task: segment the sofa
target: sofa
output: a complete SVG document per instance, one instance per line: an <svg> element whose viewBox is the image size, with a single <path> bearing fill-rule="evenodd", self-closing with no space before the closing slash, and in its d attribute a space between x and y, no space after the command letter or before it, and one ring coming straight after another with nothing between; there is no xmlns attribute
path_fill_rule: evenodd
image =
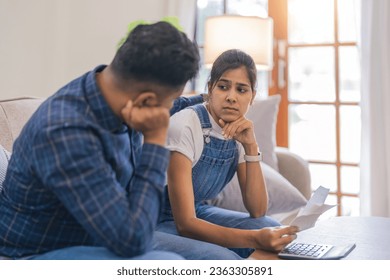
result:
<svg viewBox="0 0 390 280"><path fill-rule="evenodd" d="M280 95L275 95L264 99L255 100L247 115L254 123L256 138L263 156L262 168L268 190L269 198L269 203L268 214L283 224L288 224L300 208L306 204L307 200L311 195L310 178L310 174L307 162L297 155L285 148L277 147L275 137L277 115L280 99ZM18 136L25 123L43 100L42 98L28 97L22 97L14 99L0 100L0 190L2 182L4 179L9 157L12 156L12 146L14 141ZM209 201L210 204L217 205L224 208L239 211L246 212L245 207L243 205L236 175L223 191L214 199Z"/></svg>

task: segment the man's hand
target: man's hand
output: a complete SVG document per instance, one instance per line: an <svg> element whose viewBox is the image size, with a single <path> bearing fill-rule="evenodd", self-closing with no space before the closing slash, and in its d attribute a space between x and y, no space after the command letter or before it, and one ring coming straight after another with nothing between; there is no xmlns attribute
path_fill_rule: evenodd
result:
<svg viewBox="0 0 390 280"><path fill-rule="evenodd" d="M126 105L121 111L124 121L132 128L144 134L144 143L150 143L159 145L164 146L166 141L167 132L169 124L169 118L170 116L169 111L167 108L159 106L154 106L147 102L133 102L129 100Z"/></svg>

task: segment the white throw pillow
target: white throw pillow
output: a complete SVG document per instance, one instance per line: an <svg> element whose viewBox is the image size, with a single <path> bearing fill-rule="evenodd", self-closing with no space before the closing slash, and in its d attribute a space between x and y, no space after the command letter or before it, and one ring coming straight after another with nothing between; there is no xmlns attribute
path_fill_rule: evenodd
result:
<svg viewBox="0 0 390 280"><path fill-rule="evenodd" d="M267 215L289 212L300 208L306 205L307 201L305 197L286 179L282 175L266 164L262 162L261 164L266 183L269 199ZM243 203L240 188L236 174L224 189L211 203L212 204L222 208L243 212L247 212L247 211Z"/></svg>
<svg viewBox="0 0 390 280"><path fill-rule="evenodd" d="M10 157L10 153L6 150L0 145L0 193L2 190L2 185L5 178L7 168Z"/></svg>
<svg viewBox="0 0 390 280"><path fill-rule="evenodd" d="M278 164L276 155L275 151L276 141L276 128L277 116L279 107L280 99L280 95L273 95L263 99L255 99L246 116L249 119L253 121L256 139L259 146L259 148L263 155L263 161L267 164L273 168L278 171Z"/></svg>

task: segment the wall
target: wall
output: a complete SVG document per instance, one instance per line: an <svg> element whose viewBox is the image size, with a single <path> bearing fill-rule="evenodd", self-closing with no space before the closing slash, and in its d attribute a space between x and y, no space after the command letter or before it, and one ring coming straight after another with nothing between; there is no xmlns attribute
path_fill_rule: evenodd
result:
<svg viewBox="0 0 390 280"><path fill-rule="evenodd" d="M141 19L149 21L156 21L172 12L175 1L168 0L44 0L0 0L0 99L11 98L22 96L32 96L47 97L72 79L79 76L99 64L109 64L115 52L117 43L126 32L128 23L132 21Z"/></svg>

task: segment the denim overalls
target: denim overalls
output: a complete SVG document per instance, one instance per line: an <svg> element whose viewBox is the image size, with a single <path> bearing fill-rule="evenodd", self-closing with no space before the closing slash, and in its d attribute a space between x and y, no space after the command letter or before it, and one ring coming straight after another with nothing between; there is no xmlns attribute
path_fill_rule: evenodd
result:
<svg viewBox="0 0 390 280"><path fill-rule="evenodd" d="M231 228L250 229L258 229L270 226L276 226L281 225L269 217L254 218L250 218L248 214L229 210L210 205L204 201L215 198L232 178L237 169L238 161L238 148L235 140L229 140L219 139L209 135L212 127L207 110L204 105L199 104L188 108L195 110L200 120L203 132L204 146L201 156L199 160L192 169L192 178L194 195L196 212L197 217L215 224ZM178 234L174 223L166 185L165 190L165 200L160 218L160 223L157 230ZM230 248L235 252L245 259L255 250L250 248Z"/></svg>

